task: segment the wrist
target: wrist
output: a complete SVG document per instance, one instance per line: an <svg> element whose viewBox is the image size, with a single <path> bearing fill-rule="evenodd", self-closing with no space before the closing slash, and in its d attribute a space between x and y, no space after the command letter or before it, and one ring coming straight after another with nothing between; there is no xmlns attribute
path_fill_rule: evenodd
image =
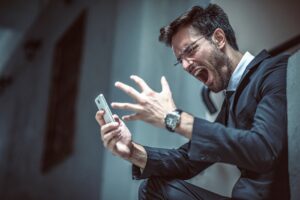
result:
<svg viewBox="0 0 300 200"><path fill-rule="evenodd" d="M128 159L127 160L133 164L143 169L145 168L147 160L147 153L144 147L143 146L136 143L132 142L132 150L130 155Z"/></svg>
<svg viewBox="0 0 300 200"><path fill-rule="evenodd" d="M176 127L178 127L180 123L181 119L181 115L182 111L181 109L176 109L171 112L167 113L164 119L164 124L166 129L171 132L175 132Z"/></svg>
<svg viewBox="0 0 300 200"><path fill-rule="evenodd" d="M181 115L181 119L179 124L174 131L185 137L189 139L191 139L192 133L193 128L194 118L191 114L184 112L182 112Z"/></svg>

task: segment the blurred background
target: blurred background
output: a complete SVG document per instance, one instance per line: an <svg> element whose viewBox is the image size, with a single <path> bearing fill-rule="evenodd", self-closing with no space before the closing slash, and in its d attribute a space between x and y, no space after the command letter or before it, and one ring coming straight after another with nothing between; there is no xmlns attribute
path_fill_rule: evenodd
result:
<svg viewBox="0 0 300 200"><path fill-rule="evenodd" d="M171 88L177 107L200 117L213 120L216 114L209 112L201 95L203 85L191 77L180 68L173 67L175 59L171 49L158 42L159 29L194 5L206 6L210 3L217 3L226 11L235 30L241 52L248 51L255 55L263 49L267 49L274 55L285 52L295 54L294 67L290 72L291 87L290 98L299 103L299 58L295 53L300 47L299 0L255 0L250 1L228 0L53 0L0 0L0 199L7 200L21 199L26 200L34 200L38 199L49 200L71 199L110 200L137 199L137 191L140 181L132 180L130 164L114 156L103 148L99 135L99 127L94 118L97 108L93 100L100 93L104 93L108 102L117 101L132 101L124 93L113 86L117 80L135 86L128 76L134 74L139 75L156 91L161 91L160 76L166 76ZM166 148L176 148L187 141L183 138L141 122L130 122L126 124L132 132L134 140L143 145ZM294 119L300 119L298 103L291 103L290 109ZM222 94L209 94L218 109L222 100ZM295 135L300 130L296 120L289 126ZM127 113L117 110L111 110L121 116ZM300 152L296 144L292 152ZM300 172L297 167L294 172Z"/></svg>

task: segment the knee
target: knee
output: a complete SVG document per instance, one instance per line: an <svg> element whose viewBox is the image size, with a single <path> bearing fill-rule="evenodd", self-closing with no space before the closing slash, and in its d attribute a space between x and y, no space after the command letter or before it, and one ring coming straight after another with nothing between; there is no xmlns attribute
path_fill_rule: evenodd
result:
<svg viewBox="0 0 300 200"><path fill-rule="evenodd" d="M158 178L152 178L154 177L147 179L143 181L142 182L139 187L138 195L139 199L140 200L152 199L156 199L157 197L162 196L162 180Z"/></svg>
<svg viewBox="0 0 300 200"><path fill-rule="evenodd" d="M147 187L147 181L149 180L145 179L147 180L143 180L140 185L139 188L138 192L138 196L140 200L142 199L146 199L144 198L142 198L146 195Z"/></svg>

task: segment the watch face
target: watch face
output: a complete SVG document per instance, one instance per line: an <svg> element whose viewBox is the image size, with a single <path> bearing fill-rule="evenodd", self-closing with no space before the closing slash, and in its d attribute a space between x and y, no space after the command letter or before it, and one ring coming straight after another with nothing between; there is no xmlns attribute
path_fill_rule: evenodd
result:
<svg viewBox="0 0 300 200"><path fill-rule="evenodd" d="M181 116L174 114L171 113L166 116L166 120L165 122L167 126L173 130L175 129L179 120L179 117Z"/></svg>

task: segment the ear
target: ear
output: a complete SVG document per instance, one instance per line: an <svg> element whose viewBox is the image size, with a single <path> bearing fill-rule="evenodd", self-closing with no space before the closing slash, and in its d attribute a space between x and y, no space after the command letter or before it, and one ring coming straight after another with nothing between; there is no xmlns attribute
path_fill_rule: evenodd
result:
<svg viewBox="0 0 300 200"><path fill-rule="evenodd" d="M215 30L212 36L212 38L213 42L215 43L217 48L221 50L225 47L226 41L227 43L224 31L220 28L218 28L216 29Z"/></svg>

